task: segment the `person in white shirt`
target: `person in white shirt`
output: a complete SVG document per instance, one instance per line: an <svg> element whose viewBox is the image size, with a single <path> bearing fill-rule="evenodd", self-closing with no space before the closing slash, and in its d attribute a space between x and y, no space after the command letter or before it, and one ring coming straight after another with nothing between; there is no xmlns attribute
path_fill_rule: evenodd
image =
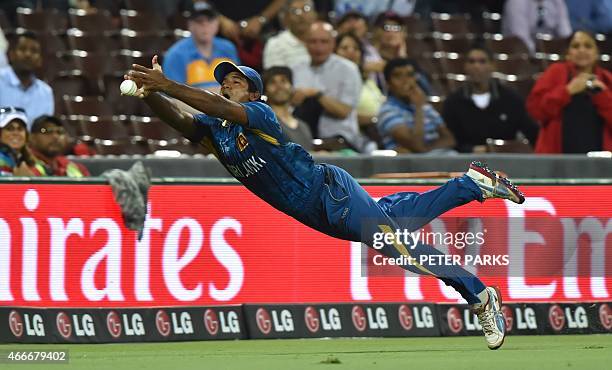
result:
<svg viewBox="0 0 612 370"><path fill-rule="evenodd" d="M280 14L282 23L287 28L269 39L266 43L263 53L263 68L267 69L274 66L283 66L290 67L297 64L310 62L310 57L304 43L305 37L312 23L317 19L317 15L314 4L312 0L290 0Z"/></svg>

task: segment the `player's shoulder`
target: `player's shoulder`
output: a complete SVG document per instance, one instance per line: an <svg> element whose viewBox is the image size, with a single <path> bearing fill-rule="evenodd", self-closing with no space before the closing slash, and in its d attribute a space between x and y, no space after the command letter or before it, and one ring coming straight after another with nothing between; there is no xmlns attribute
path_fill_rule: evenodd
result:
<svg viewBox="0 0 612 370"><path fill-rule="evenodd" d="M218 118L207 115L203 113L198 113L200 114L194 114L193 116L195 125L196 124L208 124L208 125L220 122L221 120Z"/></svg>

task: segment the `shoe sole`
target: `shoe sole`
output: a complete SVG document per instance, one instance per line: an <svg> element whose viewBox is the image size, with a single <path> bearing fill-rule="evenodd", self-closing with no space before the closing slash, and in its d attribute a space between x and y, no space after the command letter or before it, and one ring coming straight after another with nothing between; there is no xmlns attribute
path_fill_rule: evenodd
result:
<svg viewBox="0 0 612 370"><path fill-rule="evenodd" d="M491 287L494 289L497 295L498 300L500 308L500 312L501 311L501 307L503 303L502 300L502 296L500 291L498 287L496 286ZM505 317L504 318L504 334L502 340L498 346L494 347L488 347L492 350L496 350L500 348L504 343L506 334L506 330ZM503 310L502 312L502 318L503 316Z"/></svg>
<svg viewBox="0 0 612 370"><path fill-rule="evenodd" d="M475 162L470 165L470 169L472 169L482 175L488 177L494 184L498 180L513 194L516 199L509 199L518 204L524 203L525 199L524 195L522 193L511 181L504 177L496 174L487 168L479 162Z"/></svg>

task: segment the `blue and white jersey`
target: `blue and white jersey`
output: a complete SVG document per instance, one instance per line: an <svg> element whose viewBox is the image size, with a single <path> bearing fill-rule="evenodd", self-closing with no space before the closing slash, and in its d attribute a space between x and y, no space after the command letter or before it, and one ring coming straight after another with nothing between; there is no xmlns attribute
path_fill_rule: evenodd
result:
<svg viewBox="0 0 612 370"><path fill-rule="evenodd" d="M279 210L295 218L308 212L306 208L314 198L320 194L323 181L323 169L314 162L310 154L300 146L285 139L276 116L270 107L262 101L242 103L246 111L248 119L248 127L202 114L195 116L195 122L199 130L204 130L203 144L213 151L219 160L231 174L253 193Z"/></svg>

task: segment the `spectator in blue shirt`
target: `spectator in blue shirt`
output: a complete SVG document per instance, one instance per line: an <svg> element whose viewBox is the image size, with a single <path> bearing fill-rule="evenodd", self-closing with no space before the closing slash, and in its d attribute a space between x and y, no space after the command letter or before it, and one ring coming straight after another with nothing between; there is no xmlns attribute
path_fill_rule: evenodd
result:
<svg viewBox="0 0 612 370"><path fill-rule="evenodd" d="M0 70L0 107L16 107L24 109L28 119L28 129L30 128L33 120L40 116L54 114L54 103L53 92L50 86L35 76L33 72L42 66L41 45L36 35L31 32L25 32L12 38L9 44L8 57L10 65Z"/></svg>
<svg viewBox="0 0 612 370"><path fill-rule="evenodd" d="M378 120L378 126L385 149L392 149L399 152L418 153L446 152L451 153L456 141L451 132L445 125L440 115L432 106L427 103L427 96L419 86L416 79L417 65L409 59L399 58L388 62L384 69L384 74L389 90L389 96L379 111Z"/></svg>
<svg viewBox="0 0 612 370"><path fill-rule="evenodd" d="M604 0L565 0L573 30L586 30L595 33L609 33L612 29L612 16L606 6Z"/></svg>
<svg viewBox="0 0 612 370"><path fill-rule="evenodd" d="M213 72L216 65L222 61L231 61L240 64L237 50L233 43L225 39L216 36L219 29L219 14L216 9L206 2L195 2L188 21L188 26L191 36L179 41L172 46L165 55L163 66L164 73L171 79L181 83L200 88L218 90L220 86L214 79Z"/></svg>

